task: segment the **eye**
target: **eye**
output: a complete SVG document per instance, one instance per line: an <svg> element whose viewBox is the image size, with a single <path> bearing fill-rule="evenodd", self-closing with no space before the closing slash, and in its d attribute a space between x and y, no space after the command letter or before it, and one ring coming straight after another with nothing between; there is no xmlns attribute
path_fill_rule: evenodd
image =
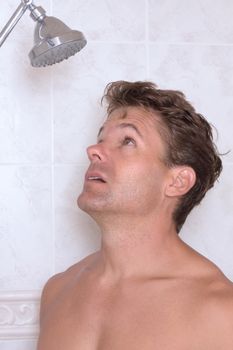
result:
<svg viewBox="0 0 233 350"><path fill-rule="evenodd" d="M135 140L132 138L128 136L125 136L122 143L124 145L135 145Z"/></svg>

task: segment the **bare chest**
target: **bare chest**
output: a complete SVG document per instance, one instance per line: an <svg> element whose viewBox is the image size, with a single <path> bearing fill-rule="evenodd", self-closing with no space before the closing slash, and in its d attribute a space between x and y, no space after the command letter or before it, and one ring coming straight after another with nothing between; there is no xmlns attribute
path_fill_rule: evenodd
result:
<svg viewBox="0 0 233 350"><path fill-rule="evenodd" d="M152 290L151 293L148 289L146 293L117 293L109 295L102 295L97 291L90 294L80 293L77 298L74 294L70 295L51 306L43 320L38 350L79 350L120 350L124 349L131 350L151 350L162 349L185 350L188 348L191 350L204 350L203 345L204 339L199 329L195 328L197 323L192 320L197 318L195 308L192 311L192 308L185 299L181 300L178 295L166 295L154 294Z"/></svg>

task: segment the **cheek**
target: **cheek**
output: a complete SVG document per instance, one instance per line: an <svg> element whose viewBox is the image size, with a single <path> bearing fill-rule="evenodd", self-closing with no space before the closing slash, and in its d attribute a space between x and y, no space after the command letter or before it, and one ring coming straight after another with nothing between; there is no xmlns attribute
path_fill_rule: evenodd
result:
<svg viewBox="0 0 233 350"><path fill-rule="evenodd" d="M117 183L123 187L123 188L128 187L134 188L136 190L145 190L152 191L156 188L161 186L163 182L165 174L162 168L156 165L152 166L151 163L145 162L140 163L135 163L131 165L129 164L122 166L122 168L117 168L119 176L117 176Z"/></svg>
<svg viewBox="0 0 233 350"><path fill-rule="evenodd" d="M120 203L120 207L122 210L131 208L134 212L138 210L138 213L145 215L151 210L154 210L156 205L161 205L163 198L163 176L159 171L152 167L145 166L143 167L139 167L134 165L134 166L128 168L127 172L125 171L123 175L112 191L114 194L114 200L118 203Z"/></svg>
<svg viewBox="0 0 233 350"><path fill-rule="evenodd" d="M124 164L118 165L116 168L116 181L120 183L130 183L135 182L142 178L144 173L145 173L145 169L144 166L138 163L138 164L134 162L133 164L130 164L130 162L124 162Z"/></svg>

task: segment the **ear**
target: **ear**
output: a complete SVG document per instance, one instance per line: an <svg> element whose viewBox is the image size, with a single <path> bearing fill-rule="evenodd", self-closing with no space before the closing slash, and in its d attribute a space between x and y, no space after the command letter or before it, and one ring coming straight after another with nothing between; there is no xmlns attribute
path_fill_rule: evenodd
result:
<svg viewBox="0 0 233 350"><path fill-rule="evenodd" d="M194 170L190 167L186 166L178 166L171 169L171 176L169 180L168 184L166 188L166 195L170 197L178 197L182 196L188 192L194 185L196 181L196 174Z"/></svg>

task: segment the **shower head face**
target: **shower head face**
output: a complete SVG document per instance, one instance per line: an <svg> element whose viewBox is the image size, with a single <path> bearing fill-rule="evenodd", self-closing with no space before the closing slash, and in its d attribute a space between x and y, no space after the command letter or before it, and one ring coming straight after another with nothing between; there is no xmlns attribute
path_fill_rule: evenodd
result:
<svg viewBox="0 0 233 350"><path fill-rule="evenodd" d="M52 65L60 62L74 55L82 49L87 43L85 38L83 34L79 31L72 30L61 21L54 17L50 17L46 16L41 22L37 22L34 35L34 41L35 45L29 54L30 61L33 67L44 67L48 65Z"/></svg>

